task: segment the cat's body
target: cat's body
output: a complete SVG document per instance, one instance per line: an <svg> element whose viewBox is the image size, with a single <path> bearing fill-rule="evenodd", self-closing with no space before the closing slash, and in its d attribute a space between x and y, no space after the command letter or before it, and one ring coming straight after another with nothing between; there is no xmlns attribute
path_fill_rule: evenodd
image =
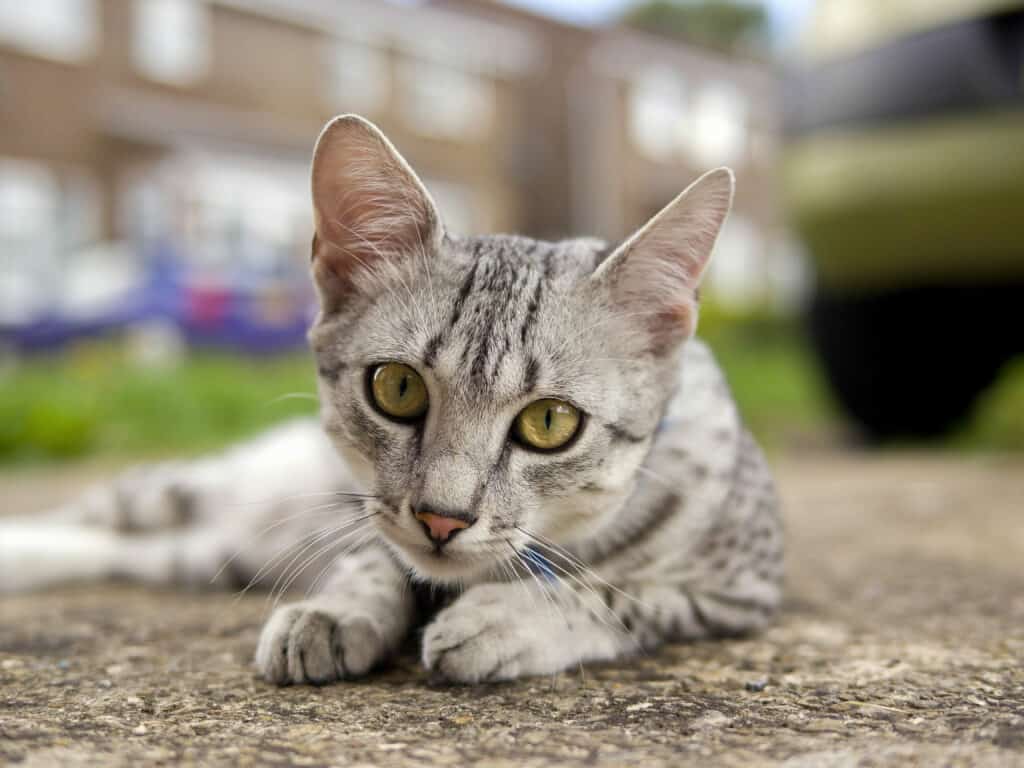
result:
<svg viewBox="0 0 1024 768"><path fill-rule="evenodd" d="M693 340L697 282L731 198L731 174L709 174L614 253L593 239L547 243L516 237L457 238L446 233L418 180L377 130L357 118L340 118L324 131L314 160L313 187L317 221L313 266L324 309L309 337L317 357L324 431L310 422L293 423L217 458L137 472L40 522L5 523L0 541L0 590L106 575L200 584L220 580L307 588L313 596L277 610L264 629L256 657L261 672L272 681L321 683L363 674L394 651L417 624L414 582L445 588L455 599L423 627L423 664L445 679L468 682L550 673L591 660L612 659L671 640L746 632L766 624L781 600L782 538L776 496L764 459L743 426L722 376L707 347Z"/></svg>

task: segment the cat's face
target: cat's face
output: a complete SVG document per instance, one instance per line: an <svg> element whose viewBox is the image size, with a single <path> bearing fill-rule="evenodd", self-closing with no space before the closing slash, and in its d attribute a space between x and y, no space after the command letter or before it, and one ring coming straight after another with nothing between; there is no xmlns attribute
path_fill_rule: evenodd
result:
<svg viewBox="0 0 1024 768"><path fill-rule="evenodd" d="M678 349L696 323L696 285L731 199L732 180L727 171L706 177L612 254L592 239L549 243L508 236L460 238L445 233L430 198L405 163L372 125L348 116L332 122L321 137L314 159L313 188L317 227L313 266L324 309L309 336L319 364L323 422L338 448L376 498L367 505L382 538L417 575L439 582L457 582L497 568L525 568L508 562L536 536L566 544L596 536L620 514L676 382Z"/></svg>

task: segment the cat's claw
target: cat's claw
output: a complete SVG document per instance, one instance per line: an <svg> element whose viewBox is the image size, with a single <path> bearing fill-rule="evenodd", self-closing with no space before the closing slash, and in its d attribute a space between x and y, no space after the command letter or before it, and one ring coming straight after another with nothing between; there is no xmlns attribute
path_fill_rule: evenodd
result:
<svg viewBox="0 0 1024 768"><path fill-rule="evenodd" d="M365 675L383 658L387 650L380 634L369 617L337 614L312 601L280 608L263 629L256 655L257 668L266 680L279 685L298 684L320 685Z"/></svg>

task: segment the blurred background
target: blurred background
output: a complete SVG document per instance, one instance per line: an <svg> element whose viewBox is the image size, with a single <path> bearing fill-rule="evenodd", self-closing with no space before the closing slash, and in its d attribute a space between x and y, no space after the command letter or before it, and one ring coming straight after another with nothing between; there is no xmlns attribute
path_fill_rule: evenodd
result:
<svg viewBox="0 0 1024 768"><path fill-rule="evenodd" d="M951 451L1024 450L1024 317L1024 3L977 0L712 0L633 2L622 0L422 0L0 0L0 463L17 465L89 456L113 462L210 450L296 414L315 412L313 375L303 338L314 308L307 273L311 223L307 178L309 153L322 123L339 112L360 112L380 125L423 177L452 230L466 233L508 231L549 238L588 234L621 239L705 169L727 163L738 173L738 196L708 276L701 332L715 346L751 425L773 452L924 441Z"/></svg>

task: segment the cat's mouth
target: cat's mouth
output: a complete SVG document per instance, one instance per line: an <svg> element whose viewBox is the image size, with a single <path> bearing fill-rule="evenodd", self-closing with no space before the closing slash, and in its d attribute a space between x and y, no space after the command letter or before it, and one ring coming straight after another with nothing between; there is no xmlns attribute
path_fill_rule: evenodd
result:
<svg viewBox="0 0 1024 768"><path fill-rule="evenodd" d="M382 539L401 562L419 577L442 583L455 583L472 576L481 571L478 561L469 550L474 549L455 539L447 542L431 541L420 528L420 524L414 520L411 512L403 515L400 506L388 505L375 519ZM408 522L415 522L415 527Z"/></svg>

